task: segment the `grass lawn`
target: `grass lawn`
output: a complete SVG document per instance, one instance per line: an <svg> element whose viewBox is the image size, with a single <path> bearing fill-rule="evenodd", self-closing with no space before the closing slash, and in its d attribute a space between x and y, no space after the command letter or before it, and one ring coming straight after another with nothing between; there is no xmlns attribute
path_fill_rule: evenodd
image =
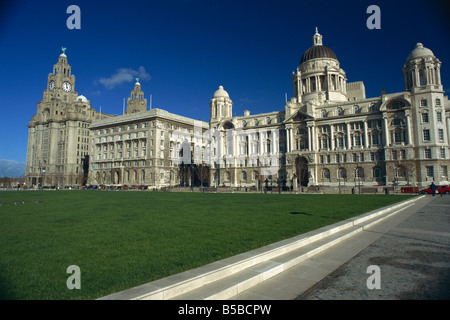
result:
<svg viewBox="0 0 450 320"><path fill-rule="evenodd" d="M87 191L0 191L0 297L6 299L93 299L193 268L315 229L411 197L402 195L327 195L190 193ZM81 289L69 290L66 285L67 278L72 275L65 272L70 265L78 265L81 271Z"/></svg>

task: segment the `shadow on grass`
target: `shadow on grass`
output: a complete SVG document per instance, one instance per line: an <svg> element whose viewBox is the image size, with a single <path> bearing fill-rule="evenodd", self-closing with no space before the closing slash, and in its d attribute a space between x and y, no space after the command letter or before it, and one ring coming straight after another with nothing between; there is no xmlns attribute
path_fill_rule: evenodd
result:
<svg viewBox="0 0 450 320"><path fill-rule="evenodd" d="M0 278L0 300L17 300L17 297L11 292L6 288L6 285L4 280Z"/></svg>
<svg viewBox="0 0 450 320"><path fill-rule="evenodd" d="M312 214L304 212L290 212L290 214L297 215L303 215L312 216Z"/></svg>

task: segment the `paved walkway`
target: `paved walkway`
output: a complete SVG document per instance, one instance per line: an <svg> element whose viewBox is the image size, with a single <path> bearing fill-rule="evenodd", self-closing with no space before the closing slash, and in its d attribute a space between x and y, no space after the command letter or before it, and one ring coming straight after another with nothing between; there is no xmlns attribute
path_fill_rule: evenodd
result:
<svg viewBox="0 0 450 320"><path fill-rule="evenodd" d="M320 254L232 298L242 300L250 299L255 300L307 300L326 299L331 300L362 299L366 300L383 299L450 299L450 196L426 196L410 207ZM374 265L379 267L381 289L368 289L366 280L373 275L367 272L367 268Z"/></svg>

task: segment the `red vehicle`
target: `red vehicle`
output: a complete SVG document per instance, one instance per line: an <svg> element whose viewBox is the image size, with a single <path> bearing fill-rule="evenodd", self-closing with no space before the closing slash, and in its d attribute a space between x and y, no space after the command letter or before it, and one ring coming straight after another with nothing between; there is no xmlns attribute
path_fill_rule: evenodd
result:
<svg viewBox="0 0 450 320"><path fill-rule="evenodd" d="M450 194L450 187L448 186L436 186L436 194ZM428 189L423 189L419 191L421 195L422 194L432 194L432 191L430 187L426 188Z"/></svg>

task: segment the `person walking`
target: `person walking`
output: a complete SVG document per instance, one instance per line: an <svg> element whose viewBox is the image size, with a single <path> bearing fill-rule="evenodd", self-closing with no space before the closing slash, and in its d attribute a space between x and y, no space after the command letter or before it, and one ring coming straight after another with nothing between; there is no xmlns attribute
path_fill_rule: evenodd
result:
<svg viewBox="0 0 450 320"><path fill-rule="evenodd" d="M433 181L432 184L431 183L430 188L432 192L433 197L435 196L437 187L436 186Z"/></svg>

